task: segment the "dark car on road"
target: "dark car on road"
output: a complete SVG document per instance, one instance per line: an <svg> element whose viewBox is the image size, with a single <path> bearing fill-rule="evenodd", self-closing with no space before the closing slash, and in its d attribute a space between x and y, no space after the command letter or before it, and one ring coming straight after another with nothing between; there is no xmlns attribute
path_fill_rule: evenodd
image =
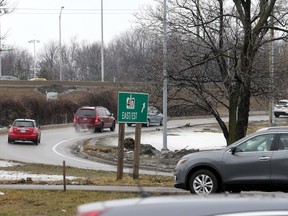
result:
<svg viewBox="0 0 288 216"><path fill-rule="evenodd" d="M163 124L163 115L157 108L153 106L149 106L148 109L147 118L147 122L142 124L143 126L148 127L151 125L157 125L162 126ZM127 123L127 126L133 126L131 125L136 123Z"/></svg>
<svg viewBox="0 0 288 216"><path fill-rule="evenodd" d="M31 119L16 119L10 127L8 133L8 143L22 142L27 143L31 142L37 145L40 143L41 137L41 131L40 127L36 122L35 120Z"/></svg>
<svg viewBox="0 0 288 216"><path fill-rule="evenodd" d="M189 154L181 158L176 167L174 173L174 187L186 190L190 190L191 193L202 194L208 194L226 191L233 192L237 192L253 190L266 191L279 191L288 192L288 127L271 127L262 129L230 145L224 149L216 151L205 151Z"/></svg>
<svg viewBox="0 0 288 216"><path fill-rule="evenodd" d="M77 110L74 116L74 124L75 130L79 132L83 129L91 129L95 131L104 132L102 131L106 128L110 128L110 130L114 132L116 123L113 113L112 115L109 110L107 108L100 106L93 107L87 106L83 107L82 107Z"/></svg>

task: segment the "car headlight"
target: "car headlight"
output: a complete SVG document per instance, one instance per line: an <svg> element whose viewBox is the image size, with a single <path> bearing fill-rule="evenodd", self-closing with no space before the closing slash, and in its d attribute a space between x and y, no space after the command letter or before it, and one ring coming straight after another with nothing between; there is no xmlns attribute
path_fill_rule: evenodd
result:
<svg viewBox="0 0 288 216"><path fill-rule="evenodd" d="M180 159L177 164L178 165L186 163L186 161L189 159L186 157L184 157Z"/></svg>

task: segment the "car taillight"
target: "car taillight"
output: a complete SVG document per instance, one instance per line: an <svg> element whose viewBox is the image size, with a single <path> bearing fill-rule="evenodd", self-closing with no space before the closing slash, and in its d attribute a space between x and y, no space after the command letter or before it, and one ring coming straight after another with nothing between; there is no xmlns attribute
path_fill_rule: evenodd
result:
<svg viewBox="0 0 288 216"><path fill-rule="evenodd" d="M99 216L103 213L107 211L108 210L96 210L94 211L82 213L78 213L78 216Z"/></svg>
<svg viewBox="0 0 288 216"><path fill-rule="evenodd" d="M95 122L99 122L100 120L101 119L97 116L96 115Z"/></svg>
<svg viewBox="0 0 288 216"><path fill-rule="evenodd" d="M37 132L37 128L34 128L33 131L34 134L38 133Z"/></svg>
<svg viewBox="0 0 288 216"><path fill-rule="evenodd" d="M73 121L76 122L76 115L74 115Z"/></svg>

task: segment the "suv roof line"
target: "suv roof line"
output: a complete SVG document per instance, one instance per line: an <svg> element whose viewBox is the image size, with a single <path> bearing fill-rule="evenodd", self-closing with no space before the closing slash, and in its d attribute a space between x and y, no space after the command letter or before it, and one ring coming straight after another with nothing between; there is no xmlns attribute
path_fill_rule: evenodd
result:
<svg viewBox="0 0 288 216"><path fill-rule="evenodd" d="M272 127L268 127L257 130L257 132L268 130L284 130L282 131L287 130L288 130L288 126L276 126Z"/></svg>

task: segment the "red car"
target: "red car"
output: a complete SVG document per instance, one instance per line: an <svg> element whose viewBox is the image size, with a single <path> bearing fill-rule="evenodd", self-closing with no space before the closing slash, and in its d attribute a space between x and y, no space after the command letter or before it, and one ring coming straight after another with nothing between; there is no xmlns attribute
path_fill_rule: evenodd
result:
<svg viewBox="0 0 288 216"><path fill-rule="evenodd" d="M95 131L103 132L104 128L110 128L111 131L114 131L116 122L114 117L107 108L101 106L97 106L95 107L82 107L78 109L74 116L74 124L75 130L79 132L82 129L91 129Z"/></svg>
<svg viewBox="0 0 288 216"><path fill-rule="evenodd" d="M31 119L16 119L10 127L9 131L8 132L8 143L22 142L27 143L31 142L37 145L40 143L41 136L41 132L40 127L36 122L35 120Z"/></svg>

